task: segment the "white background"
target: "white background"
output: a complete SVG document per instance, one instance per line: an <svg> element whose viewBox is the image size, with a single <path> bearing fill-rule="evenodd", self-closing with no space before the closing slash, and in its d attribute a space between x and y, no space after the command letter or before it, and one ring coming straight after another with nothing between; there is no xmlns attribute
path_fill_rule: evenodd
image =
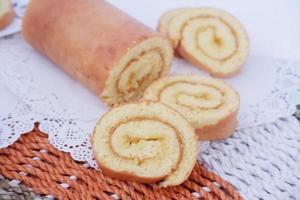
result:
<svg viewBox="0 0 300 200"><path fill-rule="evenodd" d="M258 55L256 54L270 56L292 58L300 58L300 0L216 0L126 0L108 0L113 4L153 28L156 28L158 20L161 14L168 9L180 7L211 6L223 9L229 12L238 18L245 27L249 34L251 42L251 54Z"/></svg>

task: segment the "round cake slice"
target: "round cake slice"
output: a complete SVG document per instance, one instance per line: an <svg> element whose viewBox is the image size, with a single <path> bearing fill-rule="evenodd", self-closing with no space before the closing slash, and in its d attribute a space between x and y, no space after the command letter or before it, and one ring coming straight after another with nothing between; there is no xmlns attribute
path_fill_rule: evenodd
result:
<svg viewBox="0 0 300 200"><path fill-rule="evenodd" d="M119 179L137 181L143 183L157 183L162 187L179 185L188 178L196 162L197 154L196 136L194 130L185 118L175 110L161 103L157 102L146 101L139 103L133 103L120 106L114 108L103 116L96 126L91 139L94 155L103 173Z"/></svg>
<svg viewBox="0 0 300 200"><path fill-rule="evenodd" d="M180 55L196 66L210 73L212 76L225 77L231 76L239 72L241 67L244 63L249 53L249 42L247 34L240 22L234 17L225 11L213 8L187 8L183 9L179 9L167 12L161 19L161 28L158 30L163 30L172 42L173 46Z"/></svg>
<svg viewBox="0 0 300 200"><path fill-rule="evenodd" d="M14 18L14 13L12 5L11 0L1 0L0 3L0 30L5 28L6 27L11 23Z"/></svg>
<svg viewBox="0 0 300 200"><path fill-rule="evenodd" d="M183 75L181 76L171 76L160 79L149 86L144 95L144 99L147 100L158 101L168 105L181 113L192 125L196 130L198 140L213 140L226 138L233 133L237 125L237 121L236 117L239 107L239 96L237 92L228 85L219 80L207 77L203 77L192 75Z"/></svg>

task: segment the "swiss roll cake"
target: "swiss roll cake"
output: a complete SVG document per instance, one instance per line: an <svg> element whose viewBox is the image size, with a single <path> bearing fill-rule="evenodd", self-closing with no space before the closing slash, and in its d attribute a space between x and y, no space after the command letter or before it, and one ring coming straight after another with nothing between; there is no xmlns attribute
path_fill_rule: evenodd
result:
<svg viewBox="0 0 300 200"><path fill-rule="evenodd" d="M227 12L219 9L211 8L181 8L166 12L160 19L158 30L169 38L174 48L179 55L194 65L216 77L228 77L234 75L239 72L247 57L249 52L249 42L247 33L239 21L233 16Z"/></svg>
<svg viewBox="0 0 300 200"><path fill-rule="evenodd" d="M91 140L95 158L104 174L121 179L126 180L137 181L143 183L155 183L163 187L179 185L187 179L191 172L196 162L197 156L197 151L196 136L194 130L187 120L179 113L173 109L159 102L145 101L138 103L132 103L119 106L114 108L103 116L95 127Z"/></svg>
<svg viewBox="0 0 300 200"><path fill-rule="evenodd" d="M173 54L173 50L168 39L166 39L143 24L107 2L102 0L31 0L27 8L23 21L22 30L22 34L26 41L36 49L49 58L66 72L76 79L80 81L103 100L107 105L112 106L140 98L143 92L150 83L163 76L168 72Z"/></svg>
<svg viewBox="0 0 300 200"><path fill-rule="evenodd" d="M198 140L210 140L223 139L231 135L237 127L237 120L236 116L239 108L239 95L231 86L220 80L208 77L192 75L179 75L177 76L173 76L165 77L151 84L144 94L144 99L161 102L168 105L178 111L189 121L196 131Z"/></svg>

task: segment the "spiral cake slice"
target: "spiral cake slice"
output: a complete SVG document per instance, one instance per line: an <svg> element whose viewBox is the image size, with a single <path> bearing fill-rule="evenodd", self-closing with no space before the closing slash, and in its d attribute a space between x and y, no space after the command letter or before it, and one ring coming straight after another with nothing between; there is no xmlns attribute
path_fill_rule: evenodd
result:
<svg viewBox="0 0 300 200"><path fill-rule="evenodd" d="M249 51L249 44L248 37L246 32L240 23L236 18L224 11L212 8L192 8L188 9L170 11L169 14L165 14L166 17L161 18L162 24L169 24L163 28L158 29L167 32L167 36L171 39L173 46L180 54L183 57L193 64L215 76L224 77L233 75L239 72L240 68L247 58Z"/></svg>
<svg viewBox="0 0 300 200"><path fill-rule="evenodd" d="M105 87L101 95L102 99L110 105L115 105L137 99L141 97L146 88L154 81L168 73L173 54L172 50L167 40L161 37L157 36L158 37L152 37L148 39L141 42L131 49L120 59L118 63L114 65L109 73L108 77L105 84Z"/></svg>
<svg viewBox="0 0 300 200"><path fill-rule="evenodd" d="M183 75L184 76L172 76L163 78L151 84L144 94L144 99L147 100L159 101L166 104L175 109L185 116L195 129L199 140L207 140L222 139L231 135L235 129L237 124L236 114L237 114L239 107L239 95L231 87L219 80L207 77Z"/></svg>
<svg viewBox="0 0 300 200"><path fill-rule="evenodd" d="M197 155L196 138L194 130L183 116L171 108L158 102L149 102L145 102L129 104L117 107L113 109L102 117L96 127L92 136L92 145L94 154L96 159L104 173L117 178L136 181L144 183L153 183L160 182L159 185L164 187L178 185L188 178L195 164Z"/></svg>

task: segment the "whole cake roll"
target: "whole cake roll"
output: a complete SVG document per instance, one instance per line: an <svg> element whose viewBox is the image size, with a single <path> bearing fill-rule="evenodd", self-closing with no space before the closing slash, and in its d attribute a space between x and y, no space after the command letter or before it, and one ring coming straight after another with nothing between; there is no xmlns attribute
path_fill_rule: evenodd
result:
<svg viewBox="0 0 300 200"><path fill-rule="evenodd" d="M158 183L162 187L178 185L188 178L196 162L197 154L196 136L194 130L185 118L175 110L161 103L157 102L146 101L139 103L133 103L120 106L114 108L103 116L98 123L91 138L92 145L95 158L99 164L102 171L106 174L120 179L136 181L144 183Z"/></svg>
<svg viewBox="0 0 300 200"><path fill-rule="evenodd" d="M153 31L149 28L110 4L102 0L31 0L28 6L23 21L22 33L24 38L35 48L47 56L68 73L80 81L100 97L108 105L112 106L138 98L150 83L163 76L168 72L171 60L173 56L173 50L168 40Z"/></svg>
<svg viewBox="0 0 300 200"><path fill-rule="evenodd" d="M215 76L222 77L226 77L231 76L239 72L242 65L245 61L249 52L249 42L247 34L240 22L234 17L225 11L213 8L181 8L166 12L160 19L158 30L169 38L172 42L173 46L178 54L193 64Z"/></svg>
<svg viewBox="0 0 300 200"><path fill-rule="evenodd" d="M192 75L182 75L180 76L173 76L165 77L151 84L144 94L144 99L147 100L159 101L168 105L180 112L192 125L196 130L198 140L213 140L226 138L233 133L237 125L237 121L236 117L239 107L239 96L237 92L228 85L219 80L207 77L203 77Z"/></svg>

